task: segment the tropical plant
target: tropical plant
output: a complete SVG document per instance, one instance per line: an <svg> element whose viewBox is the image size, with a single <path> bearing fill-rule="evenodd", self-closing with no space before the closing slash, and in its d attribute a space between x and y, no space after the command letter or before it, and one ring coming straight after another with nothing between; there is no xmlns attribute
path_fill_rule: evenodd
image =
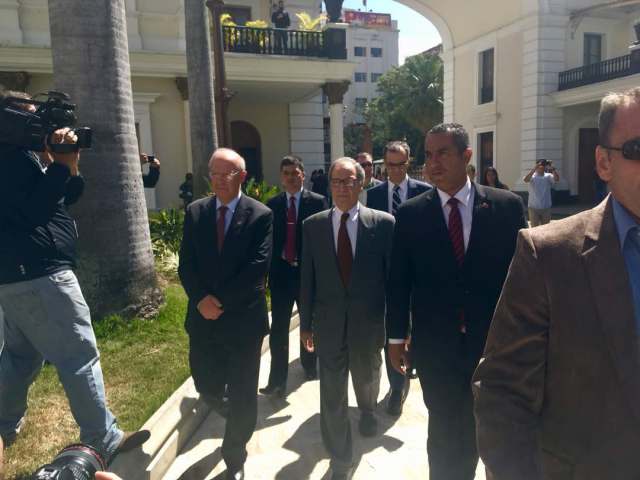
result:
<svg viewBox="0 0 640 480"><path fill-rule="evenodd" d="M178 253L182 239L184 219L184 211L181 209L169 208L150 213L149 223L151 239L156 258L169 253Z"/></svg>
<svg viewBox="0 0 640 480"><path fill-rule="evenodd" d="M264 181L258 181L252 177L244 184L243 189L246 195L259 201L266 204L266 202L280 192L280 187L273 185L271 185Z"/></svg>
<svg viewBox="0 0 640 480"><path fill-rule="evenodd" d="M81 122L92 127L96 148L82 151L83 174L91 188L87 188L82 199L73 209L79 232L79 273L84 294L96 318L125 310L131 312L146 308L157 302L158 298L153 295L156 279L135 130L125 6L125 1L106 2L101 0L48 0L54 89L71 93Z"/></svg>

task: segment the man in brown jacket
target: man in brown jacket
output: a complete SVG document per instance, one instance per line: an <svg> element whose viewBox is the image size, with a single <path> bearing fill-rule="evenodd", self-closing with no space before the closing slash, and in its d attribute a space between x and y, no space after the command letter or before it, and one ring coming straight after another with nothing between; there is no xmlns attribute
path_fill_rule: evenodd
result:
<svg viewBox="0 0 640 480"><path fill-rule="evenodd" d="M490 329L484 360L477 368L473 381L479 452L493 480L564 479L640 479L640 368L638 336L640 321L640 87L621 94L611 94L603 99L599 119L599 145L596 151L596 164L599 176L610 186L611 195L597 207L567 219L534 229L520 231L517 249Z"/></svg>

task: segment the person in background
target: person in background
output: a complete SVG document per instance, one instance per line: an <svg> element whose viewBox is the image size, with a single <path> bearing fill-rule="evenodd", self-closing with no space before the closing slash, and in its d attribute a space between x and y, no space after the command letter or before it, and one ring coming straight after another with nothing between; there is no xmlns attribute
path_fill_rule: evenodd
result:
<svg viewBox="0 0 640 480"><path fill-rule="evenodd" d="M475 182L476 178L476 169L474 165L470 163L471 164L468 164L466 168L466 172L468 177L471 182Z"/></svg>
<svg viewBox="0 0 640 480"><path fill-rule="evenodd" d="M145 153L140 153L140 161L142 165L147 164L149 165L149 170L147 174L143 174L143 184L145 188L154 188L158 182L160 177L160 161L156 157L152 155L148 155Z"/></svg>
<svg viewBox="0 0 640 480"><path fill-rule="evenodd" d="M551 191L553 184L559 181L559 175L556 169L545 159L539 159L534 167L523 179L525 183L529 184L528 209L530 225L534 227L551 222L551 214L552 200Z"/></svg>
<svg viewBox="0 0 640 480"><path fill-rule="evenodd" d="M359 201L365 206L367 202L367 190L376 186L382 183L381 181L373 177L373 160L371 155L367 152L361 152L356 155L355 160L362 166L365 173L365 179L362 191L359 197Z"/></svg>
<svg viewBox="0 0 640 480"><path fill-rule="evenodd" d="M288 29L291 24L289 13L284 8L284 1L279 0L277 9L272 14L271 19L275 29L275 49L277 53L286 53L288 50L288 41L286 29Z"/></svg>
<svg viewBox="0 0 640 480"><path fill-rule="evenodd" d="M185 210L189 204L193 201L193 174L189 172L185 174L185 180L179 187L180 192L179 196L183 201Z"/></svg>
<svg viewBox="0 0 640 480"><path fill-rule="evenodd" d="M485 169L482 184L491 187L500 189L509 190L508 186L500 181L497 169L492 166L490 166Z"/></svg>

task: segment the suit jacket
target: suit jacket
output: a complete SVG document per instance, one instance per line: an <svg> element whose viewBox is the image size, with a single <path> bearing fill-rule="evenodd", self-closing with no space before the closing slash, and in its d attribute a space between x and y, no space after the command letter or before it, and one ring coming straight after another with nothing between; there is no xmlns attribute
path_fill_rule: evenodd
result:
<svg viewBox="0 0 640 480"><path fill-rule="evenodd" d="M423 376L430 385L424 387L428 408L450 402L453 393L446 388L459 388L459 375L467 375L469 379L482 353L490 323L515 247L518 229L525 227L523 203L518 196L509 192L475 184L472 226L467 250L461 269L457 264L437 189L433 189L404 203L397 212L388 296L388 338L406 338L411 331L413 350L427 368ZM460 358L460 311L464 316L466 331L465 339L467 356Z"/></svg>
<svg viewBox="0 0 640 480"><path fill-rule="evenodd" d="M385 181L367 190L367 207L386 212L389 212L388 187L389 182ZM415 197L431 189L431 187L426 183L409 178L407 188L407 200Z"/></svg>
<svg viewBox="0 0 640 480"><path fill-rule="evenodd" d="M231 342L240 340L247 335L265 335L268 331L268 314L265 293L265 281L270 261L272 248L272 211L263 204L242 194L236 208L227 232L221 254L217 249L217 223L216 200L214 196L198 200L190 204L186 210L178 273L189 300L185 326L190 335L217 335ZM196 306L208 293L215 296L222 302L224 313L215 321L203 319Z"/></svg>
<svg viewBox="0 0 640 480"><path fill-rule="evenodd" d="M286 280L282 277L288 274L291 270L282 270L283 263L281 260L286 241L287 221L287 210L288 206L286 193L282 192L268 201L267 206L273 211L273 252L271 266L269 274L269 281L270 285L277 285L279 281ZM302 258L302 224L305 219L312 215L328 208L326 198L303 188L301 195L299 209L297 217L296 237L297 256L298 260Z"/></svg>
<svg viewBox="0 0 640 480"><path fill-rule="evenodd" d="M303 225L303 254L301 266L301 291L300 296L301 330L313 331L317 355L330 354L339 351L346 342L352 350L369 353L382 348L385 340L385 287L387 282L393 233L394 218L388 214L361 206L359 211L356 248L350 284L344 289L339 272L338 263L334 245L334 236L331 218L333 208L307 218ZM341 333L346 331L346 339Z"/></svg>
<svg viewBox="0 0 640 480"><path fill-rule="evenodd" d="M545 226L520 232L517 249L490 331L484 359L474 375L475 404L480 455L495 479L640 479L640 371L638 344L631 289L614 222L611 200L607 199L594 209Z"/></svg>

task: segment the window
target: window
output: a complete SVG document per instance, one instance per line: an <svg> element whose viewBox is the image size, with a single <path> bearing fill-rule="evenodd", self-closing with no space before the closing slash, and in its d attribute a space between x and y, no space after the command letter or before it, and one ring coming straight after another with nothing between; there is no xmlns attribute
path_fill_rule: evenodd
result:
<svg viewBox="0 0 640 480"><path fill-rule="evenodd" d="M383 53L383 49L378 47L372 47L371 50L371 56L374 57L378 58L382 57Z"/></svg>
<svg viewBox="0 0 640 480"><path fill-rule="evenodd" d="M479 104L491 103L494 99L494 48L483 51L479 54Z"/></svg>
<svg viewBox="0 0 640 480"><path fill-rule="evenodd" d="M602 35L598 34L586 33L584 36L584 46L583 65L586 66L601 62L602 60Z"/></svg>
<svg viewBox="0 0 640 480"><path fill-rule="evenodd" d="M358 98L355 98L355 113L358 114L362 114L364 111L367 105L367 98L360 97L356 97Z"/></svg>
<svg viewBox="0 0 640 480"><path fill-rule="evenodd" d="M367 74L364 72L355 72L355 82L360 83L366 82L367 80Z"/></svg>
<svg viewBox="0 0 640 480"><path fill-rule="evenodd" d="M485 132L478 135L479 157L479 171L476 178L481 180L483 177L483 173L487 167L494 165L493 156L493 132Z"/></svg>
<svg viewBox="0 0 640 480"><path fill-rule="evenodd" d="M243 26L247 23L246 22L251 20L251 7L231 6L227 6L225 5L221 11L230 15L233 22L234 22L238 25Z"/></svg>
<svg viewBox="0 0 640 480"><path fill-rule="evenodd" d="M362 47L356 46L354 48L354 55L357 57L366 57L366 47Z"/></svg>
<svg viewBox="0 0 640 480"><path fill-rule="evenodd" d="M371 82L376 83L382 75L382 73L371 73Z"/></svg>

